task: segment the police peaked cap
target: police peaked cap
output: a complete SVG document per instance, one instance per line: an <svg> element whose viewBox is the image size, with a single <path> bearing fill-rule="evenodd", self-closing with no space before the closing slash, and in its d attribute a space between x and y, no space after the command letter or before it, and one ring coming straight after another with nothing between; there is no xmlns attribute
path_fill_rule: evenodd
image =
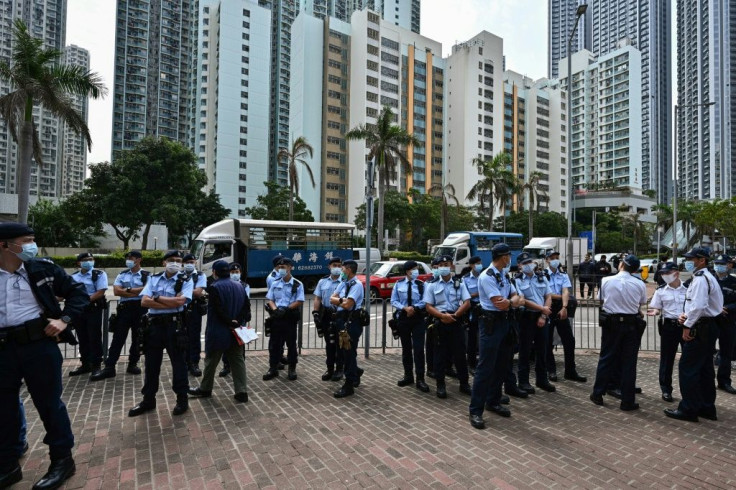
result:
<svg viewBox="0 0 736 490"><path fill-rule="evenodd" d="M0 239L10 239L20 237L22 236L35 235L34 230L28 226L29 225L13 222L5 222L0 224Z"/></svg>
<svg viewBox="0 0 736 490"><path fill-rule="evenodd" d="M551 258L551 256L556 255L560 255L560 253L559 251L551 250L546 254L546 258Z"/></svg>
<svg viewBox="0 0 736 490"><path fill-rule="evenodd" d="M333 257L329 260L328 264L335 264L333 263L341 264L342 263L342 259L339 257Z"/></svg>
<svg viewBox="0 0 736 490"><path fill-rule="evenodd" d="M524 252L518 255L517 258L517 264L524 264L522 263L533 261L533 259L529 253Z"/></svg>
<svg viewBox="0 0 736 490"><path fill-rule="evenodd" d="M176 250L170 250L164 255L163 259L165 260L172 257L180 258L184 257L180 251Z"/></svg>
<svg viewBox="0 0 736 490"><path fill-rule="evenodd" d="M453 260L452 256L448 255L442 255L438 257L437 258L437 262L438 264L442 262L453 262Z"/></svg>
<svg viewBox="0 0 736 490"><path fill-rule="evenodd" d="M471 256L468 263L472 265L478 263L482 263L482 261L481 257L477 256Z"/></svg>
<svg viewBox="0 0 736 490"><path fill-rule="evenodd" d="M358 265L357 261L353 260L347 260L341 263L344 266L354 266L357 270Z"/></svg>
<svg viewBox="0 0 736 490"><path fill-rule="evenodd" d="M281 266L279 265L293 266L293 261L290 259L285 257L281 257L277 265Z"/></svg>
<svg viewBox="0 0 736 490"><path fill-rule="evenodd" d="M218 274L223 273L227 273L230 269L230 265L224 260L218 260L212 265L212 270Z"/></svg>
<svg viewBox="0 0 736 490"><path fill-rule="evenodd" d="M631 254L628 254L623 260L624 264L638 271L640 267L640 260L635 255Z"/></svg>
<svg viewBox="0 0 736 490"><path fill-rule="evenodd" d="M272 263L275 268L280 262L285 257L279 254L280 255L273 256Z"/></svg>
<svg viewBox="0 0 736 490"><path fill-rule="evenodd" d="M236 262L233 262L229 264L229 269L230 271L235 270L241 270L242 268L240 264Z"/></svg>
<svg viewBox="0 0 736 490"><path fill-rule="evenodd" d="M85 252L78 254L76 261L77 260L79 262L85 259L94 259L93 255L89 252Z"/></svg>
<svg viewBox="0 0 736 490"><path fill-rule="evenodd" d="M696 247L684 254L684 258L703 258L708 259L710 256L709 250L703 247Z"/></svg>
<svg viewBox="0 0 736 490"><path fill-rule="evenodd" d="M511 255L511 249L507 244L503 243L498 243L492 247L492 255L493 259L507 255Z"/></svg>
<svg viewBox="0 0 736 490"><path fill-rule="evenodd" d="M436 257L432 259L431 264L432 266L436 266L438 265L440 261L440 257Z"/></svg>
<svg viewBox="0 0 736 490"><path fill-rule="evenodd" d="M411 260L407 260L404 264L403 268L405 272L407 272L412 269L416 268L418 265L419 264L415 261Z"/></svg>
<svg viewBox="0 0 736 490"><path fill-rule="evenodd" d="M663 266L660 273L664 274L670 272L678 271L678 269L677 265L673 262L666 262Z"/></svg>
<svg viewBox="0 0 736 490"><path fill-rule="evenodd" d="M732 261L732 259L729 255L723 254L717 256L714 261L715 264L727 264Z"/></svg>
<svg viewBox="0 0 736 490"><path fill-rule="evenodd" d="M196 258L193 254L189 253L183 256L183 260L184 262L192 260L196 260Z"/></svg>
<svg viewBox="0 0 736 490"><path fill-rule="evenodd" d="M125 256L127 258L129 257L142 258L142 254L140 251L136 250L131 250L126 253Z"/></svg>

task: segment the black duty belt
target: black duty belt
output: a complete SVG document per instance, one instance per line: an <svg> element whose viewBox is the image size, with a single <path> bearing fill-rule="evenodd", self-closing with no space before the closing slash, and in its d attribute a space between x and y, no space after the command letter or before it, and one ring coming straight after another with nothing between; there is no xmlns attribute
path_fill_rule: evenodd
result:
<svg viewBox="0 0 736 490"><path fill-rule="evenodd" d="M664 318L663 321L666 324L670 324L679 325L678 319L666 318Z"/></svg>
<svg viewBox="0 0 736 490"><path fill-rule="evenodd" d="M483 309L481 316L482 317L496 319L507 319L510 317L510 313L507 311L496 311Z"/></svg>
<svg viewBox="0 0 736 490"><path fill-rule="evenodd" d="M612 313L608 313L609 317L609 321L618 322L623 323L632 320L636 319L640 316L637 314L624 314Z"/></svg>
<svg viewBox="0 0 736 490"><path fill-rule="evenodd" d="M19 344L25 344L46 338L50 338L43 332L49 322L44 318L40 317L35 319L27 321L20 325L8 327L0 329L0 345L8 341L13 341Z"/></svg>
<svg viewBox="0 0 736 490"><path fill-rule="evenodd" d="M149 315L149 323L154 325L158 324L159 325L168 325L179 321L179 313L168 314Z"/></svg>

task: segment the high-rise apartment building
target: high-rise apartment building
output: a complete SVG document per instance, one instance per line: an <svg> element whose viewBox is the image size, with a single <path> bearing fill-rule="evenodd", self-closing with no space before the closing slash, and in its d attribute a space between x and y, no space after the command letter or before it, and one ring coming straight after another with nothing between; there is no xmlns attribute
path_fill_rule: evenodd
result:
<svg viewBox="0 0 736 490"><path fill-rule="evenodd" d="M579 5L590 4L593 0L548 0L548 79L555 79L559 77L558 65L559 61L568 56L568 45L573 27L575 23L576 11ZM575 36L572 40L572 53L585 49L592 50L592 9L588 8L586 12L580 19Z"/></svg>
<svg viewBox="0 0 736 490"><path fill-rule="evenodd" d="M193 133L191 127L195 78L196 43L198 0L117 0L115 63L115 76L113 90L113 110L112 153L131 148L145 136L163 136L191 146Z"/></svg>
<svg viewBox="0 0 736 490"><path fill-rule="evenodd" d="M736 193L736 184L732 177L734 166L734 145L736 141L736 0L711 0L705 1L677 0L677 55L678 59L677 76L678 87L677 156L679 172L677 193L679 197L696 200L733 197Z"/></svg>
<svg viewBox="0 0 736 490"><path fill-rule="evenodd" d="M59 161L61 174L60 179L60 187L57 193L58 197L65 197L82 190L85 178L87 163L87 145L84 137L75 133L61 122L61 140L63 145L61 149ZM72 66L79 66L86 70L90 69L90 57L88 51L75 45L70 45L63 49L63 63ZM87 122L88 118L88 97L78 96L72 96L72 106Z"/></svg>
<svg viewBox="0 0 736 490"><path fill-rule="evenodd" d="M421 0L303 0L301 10L321 19L331 17L349 23L353 13L361 10L368 9L378 13L384 20L419 34L420 26Z"/></svg>

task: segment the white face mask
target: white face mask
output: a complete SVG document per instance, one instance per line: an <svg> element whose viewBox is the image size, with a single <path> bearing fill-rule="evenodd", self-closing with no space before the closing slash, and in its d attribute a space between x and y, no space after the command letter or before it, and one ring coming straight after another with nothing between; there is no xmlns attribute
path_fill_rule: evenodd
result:
<svg viewBox="0 0 736 490"><path fill-rule="evenodd" d="M195 271L195 264L188 263L183 265L185 266L183 267L186 272L191 273Z"/></svg>
<svg viewBox="0 0 736 490"><path fill-rule="evenodd" d="M676 280L676 274L674 273L670 274L664 275L661 276L665 283L669 285L670 284Z"/></svg>
<svg viewBox="0 0 736 490"><path fill-rule="evenodd" d="M175 273L179 272L182 268L182 264L177 262L167 262L166 265L166 271L170 273Z"/></svg>
<svg viewBox="0 0 736 490"><path fill-rule="evenodd" d="M532 263L530 264L523 264L522 267L524 273L528 274L532 274L534 271L536 267L536 264Z"/></svg>

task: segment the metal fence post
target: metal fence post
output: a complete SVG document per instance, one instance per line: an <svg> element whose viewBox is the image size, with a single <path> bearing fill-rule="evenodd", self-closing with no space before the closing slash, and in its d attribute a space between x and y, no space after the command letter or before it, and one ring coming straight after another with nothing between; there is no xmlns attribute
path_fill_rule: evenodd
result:
<svg viewBox="0 0 736 490"><path fill-rule="evenodd" d="M382 353L384 354L386 353L387 327L387 303L384 299L382 309Z"/></svg>

